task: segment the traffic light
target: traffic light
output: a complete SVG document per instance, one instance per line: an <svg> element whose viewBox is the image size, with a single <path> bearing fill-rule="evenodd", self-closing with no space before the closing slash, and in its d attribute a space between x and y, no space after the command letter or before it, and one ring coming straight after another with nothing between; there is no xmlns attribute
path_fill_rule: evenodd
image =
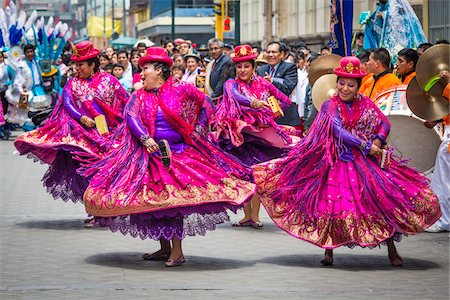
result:
<svg viewBox="0 0 450 300"><path fill-rule="evenodd" d="M214 8L213 10L215 14L221 16L222 14L222 8L221 4L216 4L215 3Z"/></svg>
<svg viewBox="0 0 450 300"><path fill-rule="evenodd" d="M231 29L231 20L230 18L226 18L223 23L223 31L225 32L229 32L233 31Z"/></svg>

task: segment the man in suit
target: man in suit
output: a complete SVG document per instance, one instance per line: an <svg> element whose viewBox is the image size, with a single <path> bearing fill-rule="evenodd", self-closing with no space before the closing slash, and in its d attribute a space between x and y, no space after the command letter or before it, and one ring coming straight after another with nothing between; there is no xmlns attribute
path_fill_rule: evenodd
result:
<svg viewBox="0 0 450 300"><path fill-rule="evenodd" d="M283 93L288 96L291 94L298 82L297 68L295 64L283 61L284 52L286 47L280 42L275 41L268 44L266 52L268 64L260 67L257 72L258 75L263 77L269 81ZM277 120L277 123L282 125L299 126L300 124L300 120L297 109L296 104L292 103L293 104L284 110L284 117Z"/></svg>
<svg viewBox="0 0 450 300"><path fill-rule="evenodd" d="M217 38L213 38L208 41L208 45L210 56L212 60L208 65L206 69L206 86L208 93L213 101L216 102L219 97L223 95L223 86L225 82L229 77L230 73L228 69L231 63L231 59L224 53L224 45L223 41Z"/></svg>

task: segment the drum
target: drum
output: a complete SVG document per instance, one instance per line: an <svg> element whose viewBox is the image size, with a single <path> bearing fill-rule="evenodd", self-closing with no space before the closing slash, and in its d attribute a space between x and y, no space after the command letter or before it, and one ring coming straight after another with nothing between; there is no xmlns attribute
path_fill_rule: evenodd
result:
<svg viewBox="0 0 450 300"><path fill-rule="evenodd" d="M409 108L406 101L406 93L407 85L400 85L387 89L382 92L375 98L374 102L388 118L391 124L391 130L387 142L390 147L394 148L394 153L402 159L409 159L408 165L415 168L419 171L428 174L434 169L436 155L442 139L442 133L440 129L436 127L432 131L423 125L424 120L414 115Z"/></svg>
<svg viewBox="0 0 450 300"><path fill-rule="evenodd" d="M46 109L51 108L52 102L52 98L50 94L45 94L43 95L35 96L31 98L28 104L29 108L29 110L34 112Z"/></svg>
<svg viewBox="0 0 450 300"><path fill-rule="evenodd" d="M408 85L399 85L387 89L378 94L374 100L374 102L384 114L388 116L392 110L395 111L405 111L410 112L407 102L406 97L406 92Z"/></svg>

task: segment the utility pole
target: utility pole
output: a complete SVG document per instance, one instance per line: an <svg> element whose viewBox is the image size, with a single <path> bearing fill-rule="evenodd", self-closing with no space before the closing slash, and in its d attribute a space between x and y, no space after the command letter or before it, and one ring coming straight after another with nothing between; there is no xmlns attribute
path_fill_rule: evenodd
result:
<svg viewBox="0 0 450 300"><path fill-rule="evenodd" d="M171 0L171 40L174 41L175 37L175 0Z"/></svg>
<svg viewBox="0 0 450 300"><path fill-rule="evenodd" d="M126 10L125 3L126 5L125 1L126 2L125 0L122 1L123 5L123 36L125 37L127 35L126 32Z"/></svg>
<svg viewBox="0 0 450 300"><path fill-rule="evenodd" d="M241 21L240 14L240 0L235 0L234 4L234 8L235 26L234 30L235 36L235 41L236 45L240 45L241 44L240 37L240 19Z"/></svg>
<svg viewBox="0 0 450 300"><path fill-rule="evenodd" d="M115 36L114 33L115 33L114 22L114 0L112 0L112 32L111 37Z"/></svg>
<svg viewBox="0 0 450 300"><path fill-rule="evenodd" d="M104 41L103 42L104 48L106 48L106 0L103 0L103 27L104 31L103 36Z"/></svg>

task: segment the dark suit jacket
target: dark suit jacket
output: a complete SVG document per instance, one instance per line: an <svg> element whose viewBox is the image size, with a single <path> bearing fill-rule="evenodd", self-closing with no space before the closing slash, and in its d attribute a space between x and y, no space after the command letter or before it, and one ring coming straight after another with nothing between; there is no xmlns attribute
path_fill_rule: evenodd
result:
<svg viewBox="0 0 450 300"><path fill-rule="evenodd" d="M274 76L274 78L278 78L278 80L274 80L273 83L281 92L288 96L291 94L298 82L298 78L297 69L296 65L291 63L282 61L278 67ZM296 126L300 125L300 120L297 109L296 104L292 103L293 104L284 110L285 116L277 120L277 124ZM270 66L267 64L259 68L257 72L258 75L264 77L265 73L270 74Z"/></svg>
<svg viewBox="0 0 450 300"><path fill-rule="evenodd" d="M231 60L227 55L223 55L215 65L211 72L209 81L210 85L213 90L213 93L209 96L212 98L216 98L222 95L223 93L223 86L226 80L228 79L229 73L224 71L227 69L228 65L231 61Z"/></svg>

